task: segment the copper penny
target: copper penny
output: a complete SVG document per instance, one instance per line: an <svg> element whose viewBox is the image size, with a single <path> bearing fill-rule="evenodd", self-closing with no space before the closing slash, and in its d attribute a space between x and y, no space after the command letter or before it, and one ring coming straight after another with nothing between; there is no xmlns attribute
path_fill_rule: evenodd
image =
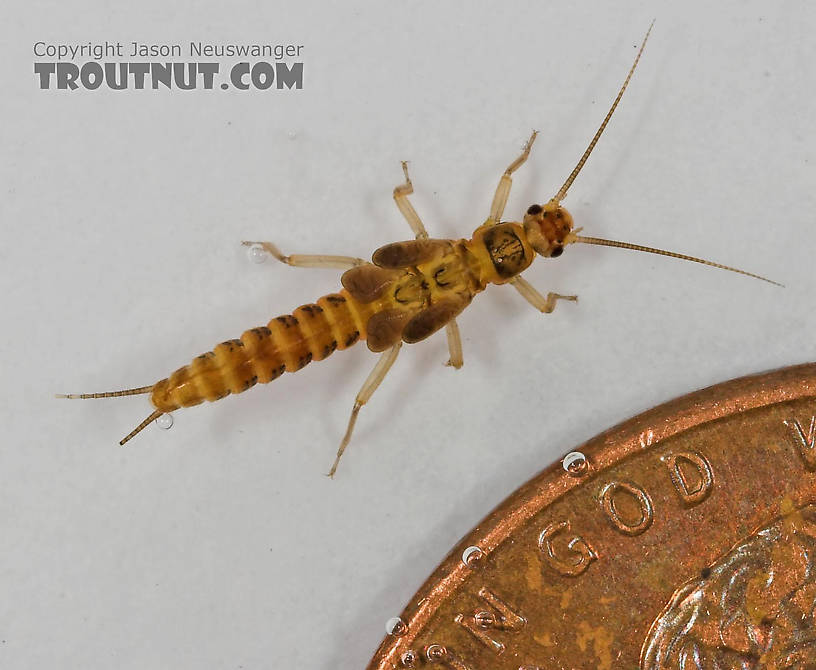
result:
<svg viewBox="0 0 816 670"><path fill-rule="evenodd" d="M441 667L462 670L683 669L816 668L816 364L808 364L720 384L661 405L594 438L517 490L455 547L389 628L390 632L371 661L369 669Z"/></svg>

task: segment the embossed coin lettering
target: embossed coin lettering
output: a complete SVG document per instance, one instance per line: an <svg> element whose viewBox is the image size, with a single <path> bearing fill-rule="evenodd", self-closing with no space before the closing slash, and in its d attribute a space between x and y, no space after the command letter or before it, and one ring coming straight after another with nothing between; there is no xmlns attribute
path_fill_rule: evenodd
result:
<svg viewBox="0 0 816 670"><path fill-rule="evenodd" d="M473 670L473 668L465 663L459 658L448 648L439 644L432 644L426 649L425 656L429 663L442 665L453 670Z"/></svg>
<svg viewBox="0 0 816 670"><path fill-rule="evenodd" d="M703 455L693 451L670 453L664 460L668 468L672 483L685 505L694 506L704 501L710 495L714 482L714 476L710 464ZM693 473L689 474L690 469Z"/></svg>
<svg viewBox="0 0 816 670"><path fill-rule="evenodd" d="M570 476L559 461L521 487L456 546L399 616L408 628L403 636L387 635L367 670L796 670L816 669L816 363L728 382L667 403L611 429L577 448L591 466L581 476ZM462 556L469 547L478 547L483 554L474 570Z"/></svg>
<svg viewBox="0 0 816 670"><path fill-rule="evenodd" d="M556 552L554 545L555 538L570 532L570 525L569 520L548 525L541 533L539 537L539 547L548 565L563 575L573 577L578 576L587 570L592 561L597 560L598 556L594 549L581 536L572 536L568 538L560 538L565 544L566 551Z"/></svg>
<svg viewBox="0 0 816 670"><path fill-rule="evenodd" d="M793 436L794 443L807 469L812 471L816 469L816 435L816 414L810 418L809 428L806 432L798 419L786 420L784 423L790 430Z"/></svg>
<svg viewBox="0 0 816 670"><path fill-rule="evenodd" d="M479 608L469 615L459 613L454 620L463 627L477 639L496 653L502 653L505 649L505 645L486 631L490 629L504 631L520 631L526 623L525 619L512 610L510 606L487 588L483 586L478 593L478 598L490 609Z"/></svg>
<svg viewBox="0 0 816 670"><path fill-rule="evenodd" d="M642 534L651 526L654 516L652 503L646 491L639 486L628 482L611 482L604 487L601 493L600 500L603 509L609 519L617 530L626 535L635 536ZM624 511L623 507L627 498L635 503L637 508L633 513L631 509ZM632 507L631 503L628 507Z"/></svg>

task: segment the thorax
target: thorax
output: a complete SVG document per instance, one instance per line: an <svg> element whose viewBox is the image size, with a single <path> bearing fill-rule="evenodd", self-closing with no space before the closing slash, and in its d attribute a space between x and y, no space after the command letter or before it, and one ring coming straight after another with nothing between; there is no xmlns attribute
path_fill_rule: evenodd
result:
<svg viewBox="0 0 816 670"><path fill-rule="evenodd" d="M506 222L493 225L483 225L475 230L472 239L464 242L469 252L474 259L478 267L479 278L483 285L488 283L503 284L508 282L528 268L535 257L535 252L528 241L523 226L517 223Z"/></svg>
<svg viewBox="0 0 816 670"><path fill-rule="evenodd" d="M419 264L408 270L396 281L392 295L396 302L405 306L431 303L455 295L471 295L484 289L484 285L479 280L478 272L474 272L478 263L472 256L465 240L450 240L450 248L438 258Z"/></svg>

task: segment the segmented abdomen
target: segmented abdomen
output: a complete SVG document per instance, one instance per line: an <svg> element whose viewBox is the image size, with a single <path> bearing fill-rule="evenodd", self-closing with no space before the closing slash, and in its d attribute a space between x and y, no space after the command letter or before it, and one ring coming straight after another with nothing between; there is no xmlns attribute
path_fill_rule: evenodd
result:
<svg viewBox="0 0 816 670"><path fill-rule="evenodd" d="M259 383L268 383L286 372L295 372L312 361L323 360L337 349L345 349L366 337L365 325L375 306L361 304L344 291L319 298L315 304L302 305L289 314L273 318L266 326L251 329L243 333L240 339L223 342L154 385L151 400L156 408L165 412L199 404L205 400L214 401L233 393L240 393Z"/></svg>

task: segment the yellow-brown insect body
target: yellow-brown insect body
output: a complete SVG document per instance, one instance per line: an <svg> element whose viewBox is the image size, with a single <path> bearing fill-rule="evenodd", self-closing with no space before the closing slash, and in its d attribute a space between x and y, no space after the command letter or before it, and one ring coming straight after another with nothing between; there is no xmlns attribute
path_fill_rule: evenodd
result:
<svg viewBox="0 0 816 670"><path fill-rule="evenodd" d="M322 360L338 349L348 348L365 336L365 324L376 305L362 305L345 291L318 298L317 303L300 306L293 313L274 318L265 326L247 330L240 338L223 342L210 351L197 357L189 364L179 369L153 386L151 400L156 409L166 412L199 404L205 400L212 401L247 390L257 383L267 383L287 372L297 371L314 360Z"/></svg>
<svg viewBox="0 0 816 670"><path fill-rule="evenodd" d="M512 280L528 268L535 258L536 253L523 226L517 223L507 222L493 225L489 224L480 227L474 231L473 239L465 243L479 263L479 275L483 288L487 283L504 284Z"/></svg>
<svg viewBox="0 0 816 670"><path fill-rule="evenodd" d="M574 225L572 217L566 209L555 200L551 200L543 206L535 204L529 207L524 218L523 226L529 242L537 253L545 257L557 257L561 255L566 244L576 241L572 230Z"/></svg>
<svg viewBox="0 0 816 670"><path fill-rule="evenodd" d="M162 414L243 391L259 383L268 382L365 339L370 350L383 353L356 396L348 425L329 474L333 475L352 434L359 411L366 404L395 361L403 343L417 343L445 327L450 357L447 364L457 369L463 365L462 344L456 317L489 284L508 284L541 313L551 313L559 300L576 302L577 296L549 292L544 296L521 276L537 256L559 257L567 244L580 243L631 249L700 263L769 281L757 275L691 256L630 243L577 235L570 213L560 204L600 138L632 76L649 35L650 27L612 106L572 172L557 193L543 205L531 205L520 223L502 220L511 189L513 174L527 159L538 132L533 132L521 153L504 171L494 194L487 220L466 240L431 239L408 197L414 192L406 161L402 165L405 181L393 189L394 201L416 237L412 240L385 245L374 252L370 263L356 257L309 254L285 256L272 242L243 242L294 267L343 268L342 289L270 321L266 326L248 330L238 339L224 342L153 385L112 392L64 395L68 398L102 398L150 394L155 410L119 443L124 444Z"/></svg>
<svg viewBox="0 0 816 670"><path fill-rule="evenodd" d="M292 313L274 318L265 326L246 330L240 338L223 342L155 384L151 393L152 405L161 412L169 412L245 391L258 383L269 383L286 372L296 372L311 362L323 360L336 350L345 349L364 339L373 351L382 351L400 340L411 343L423 340L455 318L488 283L506 283L529 266L535 255L522 226L515 222L477 228L471 240L415 240L388 245L375 252L374 261L351 269L343 275L344 289L297 308Z"/></svg>

